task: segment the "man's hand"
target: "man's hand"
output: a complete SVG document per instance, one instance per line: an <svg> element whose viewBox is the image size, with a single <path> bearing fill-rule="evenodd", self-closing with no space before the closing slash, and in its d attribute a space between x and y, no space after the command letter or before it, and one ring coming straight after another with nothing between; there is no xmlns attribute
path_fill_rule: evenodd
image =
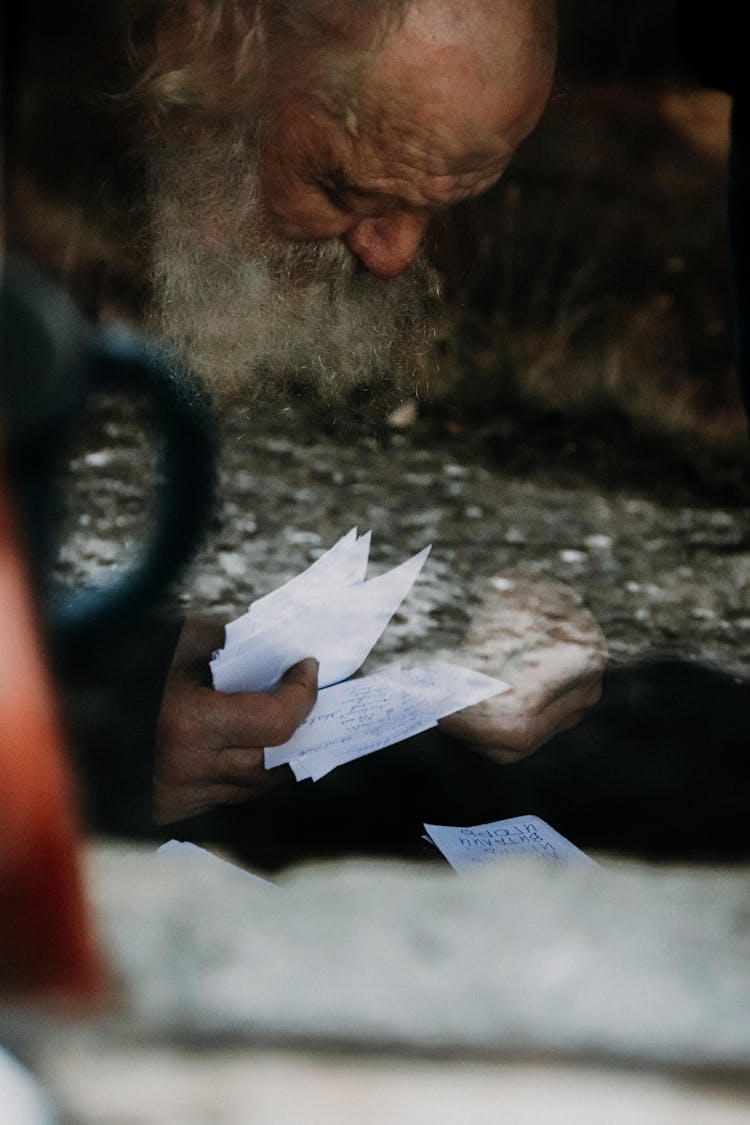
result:
<svg viewBox="0 0 750 1125"><path fill-rule="evenodd" d="M153 823L166 824L208 811L219 805L241 803L255 798L284 781L294 780L288 766L267 771L264 766L263 747L279 745L288 740L310 711L317 697L317 660L303 660L289 669L274 692L223 694L210 687L209 661L212 653L223 644L223 628L215 621L189 617L183 628L165 685L158 725L153 784Z"/></svg>
<svg viewBox="0 0 750 1125"><path fill-rule="evenodd" d="M511 690L441 719L440 728L504 765L528 756L555 735L575 725L600 698L607 655L605 639L595 619L569 587L555 580L513 572L491 580L475 613L461 649L455 655L459 662L511 683Z"/></svg>

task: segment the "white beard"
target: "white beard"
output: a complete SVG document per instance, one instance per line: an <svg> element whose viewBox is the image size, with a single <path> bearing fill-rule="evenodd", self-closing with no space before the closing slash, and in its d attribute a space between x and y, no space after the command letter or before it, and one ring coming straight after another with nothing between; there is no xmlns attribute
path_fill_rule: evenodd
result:
<svg viewBox="0 0 750 1125"><path fill-rule="evenodd" d="M437 292L435 276L422 257L398 278L384 281L366 272L340 241L290 242L268 234L260 204L252 145L242 137L190 148L180 136L162 146L152 157L150 169L154 301L150 327L173 349L178 359L221 395L268 395L289 380L311 386L322 397L339 401L356 387L383 384L403 393L405 383L412 383L432 338Z"/></svg>

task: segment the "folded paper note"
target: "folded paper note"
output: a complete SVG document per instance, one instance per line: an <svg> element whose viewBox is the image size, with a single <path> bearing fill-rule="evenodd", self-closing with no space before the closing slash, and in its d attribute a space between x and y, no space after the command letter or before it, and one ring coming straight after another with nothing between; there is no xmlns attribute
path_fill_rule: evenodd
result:
<svg viewBox="0 0 750 1125"><path fill-rule="evenodd" d="M291 665L310 655L319 659L319 692L315 706L287 744L265 749L266 769L289 763L297 779L317 780L336 767L436 726L439 718L509 689L503 681L453 664L433 662L417 668L389 667L359 679L348 680L361 666L416 579L429 553L429 547L378 577L365 580L371 533L359 537L354 528L300 575L253 603L245 614L226 626L224 648L215 653L210 665L215 689L227 692L270 690Z"/></svg>
<svg viewBox="0 0 750 1125"><path fill-rule="evenodd" d="M429 546L407 561L380 576L364 581L370 534L358 538L354 529L302 574L252 605L246 614L226 626L225 645L210 661L214 688L227 692L271 690L289 667L305 657L315 657L319 662L318 684L322 688L346 679L360 668L414 582L429 553Z"/></svg>
<svg viewBox="0 0 750 1125"><path fill-rule="evenodd" d="M485 864L520 856L529 856L542 860L566 865L583 863L594 864L593 860L539 817L528 815L467 827L459 827L425 824L427 839L437 847L455 870L461 873Z"/></svg>
<svg viewBox="0 0 750 1125"><path fill-rule="evenodd" d="M397 666L321 690L314 708L287 743L265 750L265 762L268 769L288 762L298 780L309 778L317 780L338 766L435 727L439 718L503 691L506 685L492 677L450 663L434 662L417 668L403 669Z"/></svg>

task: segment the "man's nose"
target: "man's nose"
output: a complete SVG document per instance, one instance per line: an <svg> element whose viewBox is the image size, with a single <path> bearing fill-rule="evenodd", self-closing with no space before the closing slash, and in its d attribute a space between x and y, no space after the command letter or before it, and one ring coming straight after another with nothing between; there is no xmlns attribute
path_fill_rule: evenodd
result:
<svg viewBox="0 0 750 1125"><path fill-rule="evenodd" d="M394 278L404 271L414 259L428 224L428 218L400 213L383 217L363 219L357 222L344 233L343 240L349 249L372 274L383 279Z"/></svg>

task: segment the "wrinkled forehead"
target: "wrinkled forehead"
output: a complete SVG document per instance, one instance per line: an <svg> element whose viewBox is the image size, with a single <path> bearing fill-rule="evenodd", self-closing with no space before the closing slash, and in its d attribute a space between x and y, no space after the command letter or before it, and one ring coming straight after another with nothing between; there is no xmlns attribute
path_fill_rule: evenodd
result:
<svg viewBox="0 0 750 1125"><path fill-rule="evenodd" d="M358 103L366 124L400 132L404 146L434 147L436 159L460 167L470 153L480 162L503 161L534 128L547 101L554 74L554 40L549 38L547 23L530 18L532 4L502 3L487 6L467 4L456 16L456 6L437 3L415 4L366 70Z"/></svg>

